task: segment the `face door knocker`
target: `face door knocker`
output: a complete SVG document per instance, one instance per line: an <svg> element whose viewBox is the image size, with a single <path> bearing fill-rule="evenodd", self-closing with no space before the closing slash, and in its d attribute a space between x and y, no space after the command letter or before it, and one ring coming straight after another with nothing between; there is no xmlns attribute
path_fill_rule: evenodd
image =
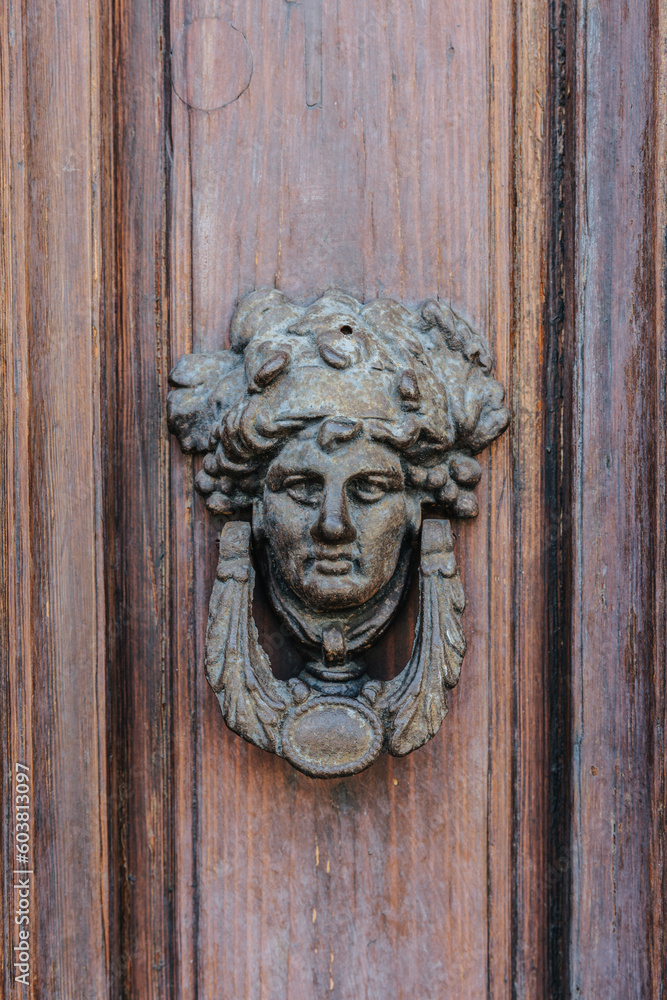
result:
<svg viewBox="0 0 667 1000"><path fill-rule="evenodd" d="M448 519L421 520L422 504L435 504L449 517L473 517L478 509L472 490L482 475L475 457L506 428L509 418L501 385L491 376L492 357L484 339L446 305L431 299L414 312L389 299L363 304L341 291L329 291L309 307L300 307L277 290L256 291L243 298L231 323L231 349L184 356L172 371L168 407L169 426L185 452L206 452L195 486L216 515L251 514L251 521L228 520L220 534L217 576L211 597L206 642L206 671L228 727L248 741L281 756L308 775L327 778L352 774L367 768L383 750L402 757L436 735L447 711L447 689L457 685L466 644L460 618L465 604ZM391 682L372 681L366 673L363 654L388 627L406 592L421 528L420 608L411 660ZM253 556L276 612L307 659L306 669L286 683L277 679L260 644L252 614Z"/></svg>

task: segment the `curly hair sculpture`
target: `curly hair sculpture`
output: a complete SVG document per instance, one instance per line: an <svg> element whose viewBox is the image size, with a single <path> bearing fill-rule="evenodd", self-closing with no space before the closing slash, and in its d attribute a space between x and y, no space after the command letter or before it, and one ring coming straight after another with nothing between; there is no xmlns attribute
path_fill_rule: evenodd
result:
<svg viewBox="0 0 667 1000"><path fill-rule="evenodd" d="M310 428L320 447L327 452L362 434L387 445L400 456L408 487L420 493L423 501L439 504L448 516L471 517L478 512L473 490L482 473L475 456L504 430L509 420L502 387L491 375L492 357L486 341L446 304L430 299L413 311L388 298L363 305L344 291L330 290L309 306L298 305L277 289L254 291L241 300L231 323L229 351L184 356L170 374L169 424L185 451L207 453L195 484L213 514L230 514L248 509L262 484L269 464L288 438Z"/></svg>

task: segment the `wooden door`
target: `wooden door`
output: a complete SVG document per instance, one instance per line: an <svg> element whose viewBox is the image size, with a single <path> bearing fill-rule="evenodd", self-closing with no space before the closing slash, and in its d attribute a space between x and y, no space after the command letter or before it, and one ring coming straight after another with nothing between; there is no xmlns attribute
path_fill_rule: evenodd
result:
<svg viewBox="0 0 667 1000"><path fill-rule="evenodd" d="M2 545L3 755L2 926L4 995L69 1000L217 1000L541 998L659 1000L665 984L665 258L667 13L661 1L524 0L337 0L91 0L3 4L0 38L2 245ZM193 490L193 464L167 433L165 405L169 367L182 353L223 347L234 306L245 292L270 285L304 298L338 285L363 300L386 294L411 304L436 295L460 308L486 334L512 414L510 430L484 456L479 518L455 528L468 604L464 671L440 735L404 760L386 756L360 776L313 780L228 732L203 674L203 638L219 528ZM414 631L415 595L380 651L378 668L393 672L405 662ZM256 615L278 673L291 669L266 605ZM15 947L29 964L25 987L16 981Z"/></svg>

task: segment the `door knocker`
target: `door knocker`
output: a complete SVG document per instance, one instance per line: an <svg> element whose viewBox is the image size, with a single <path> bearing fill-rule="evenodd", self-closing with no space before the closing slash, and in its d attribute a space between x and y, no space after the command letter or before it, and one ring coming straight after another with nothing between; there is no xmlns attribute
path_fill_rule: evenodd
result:
<svg viewBox="0 0 667 1000"><path fill-rule="evenodd" d="M211 597L206 642L206 672L228 726L246 740L283 757L304 773L317 777L347 776L367 768L383 750L402 757L436 735L447 711L447 690L457 683L466 646L461 621L464 603L449 519L421 519L425 502L447 517L472 517L478 512L473 490L482 475L476 456L506 428L509 418L501 385L491 376L492 356L483 338L445 304L431 299L414 312L389 299L362 304L342 291L329 291L308 307L298 305L275 289L253 292L242 300L231 323L230 350L184 356L172 371L168 407L169 426L186 453L206 453L195 483L212 514L250 516L249 520L229 520L221 530L217 576ZM371 680L366 672L363 654L389 626L407 590L419 545L420 607L412 655L401 673L391 681ZM274 608L308 661L301 675L286 682L275 678L252 617L254 569L260 572Z"/></svg>

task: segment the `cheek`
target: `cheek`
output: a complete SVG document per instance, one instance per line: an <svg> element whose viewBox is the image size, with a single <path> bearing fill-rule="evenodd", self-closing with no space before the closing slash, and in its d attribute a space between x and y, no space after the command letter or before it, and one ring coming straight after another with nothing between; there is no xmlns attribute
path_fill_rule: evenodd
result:
<svg viewBox="0 0 667 1000"><path fill-rule="evenodd" d="M396 553L400 548L411 521L410 515L404 496L400 495L390 496L380 503L361 509L356 519L359 539L362 547L368 551L387 552Z"/></svg>
<svg viewBox="0 0 667 1000"><path fill-rule="evenodd" d="M265 540L274 550L288 556L294 552L296 548L303 539L307 540L314 515L312 510L295 503L284 493L266 493L262 502L263 513L263 521Z"/></svg>

